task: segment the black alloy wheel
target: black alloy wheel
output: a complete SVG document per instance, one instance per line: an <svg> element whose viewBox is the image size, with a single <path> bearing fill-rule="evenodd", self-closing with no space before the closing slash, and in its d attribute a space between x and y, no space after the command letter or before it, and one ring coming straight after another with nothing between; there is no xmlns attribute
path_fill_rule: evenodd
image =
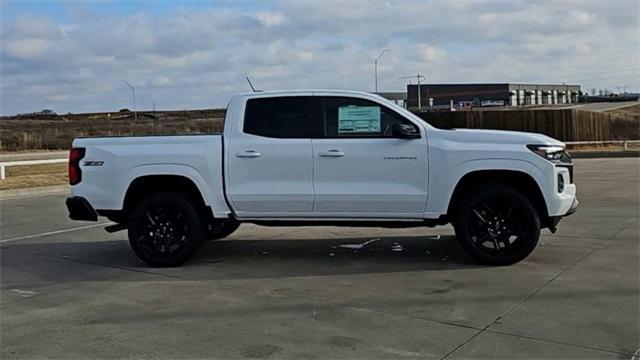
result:
<svg viewBox="0 0 640 360"><path fill-rule="evenodd" d="M540 220L537 212L527 197L511 187L497 184L482 187L478 189L460 204L456 215L455 224L456 234L461 244L468 254L481 263L495 265L508 265L521 261L531 253L537 244L540 233Z"/></svg>
<svg viewBox="0 0 640 360"><path fill-rule="evenodd" d="M133 213L129 229L129 241L136 255L147 264L154 267L180 266L194 255L201 245L203 236L202 225L199 214L191 202L181 194L170 192L162 192L153 195L142 201Z"/></svg>

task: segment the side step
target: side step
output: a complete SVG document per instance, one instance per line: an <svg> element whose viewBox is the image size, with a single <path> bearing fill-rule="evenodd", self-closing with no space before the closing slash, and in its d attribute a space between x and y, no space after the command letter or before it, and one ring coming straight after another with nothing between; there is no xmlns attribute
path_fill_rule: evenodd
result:
<svg viewBox="0 0 640 360"><path fill-rule="evenodd" d="M109 233L113 233L119 231L127 229L128 226L125 224L115 224L107 226L103 229Z"/></svg>

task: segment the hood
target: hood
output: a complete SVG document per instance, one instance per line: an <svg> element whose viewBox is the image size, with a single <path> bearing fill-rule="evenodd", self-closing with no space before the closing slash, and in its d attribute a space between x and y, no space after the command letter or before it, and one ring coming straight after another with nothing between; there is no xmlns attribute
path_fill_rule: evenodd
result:
<svg viewBox="0 0 640 360"><path fill-rule="evenodd" d="M442 137L452 141L460 142L477 143L481 142L484 143L517 144L522 144L526 145L530 144L553 145L565 146L562 142L558 140L542 134L525 132L496 130L474 129L453 129L451 130L440 130L442 133Z"/></svg>

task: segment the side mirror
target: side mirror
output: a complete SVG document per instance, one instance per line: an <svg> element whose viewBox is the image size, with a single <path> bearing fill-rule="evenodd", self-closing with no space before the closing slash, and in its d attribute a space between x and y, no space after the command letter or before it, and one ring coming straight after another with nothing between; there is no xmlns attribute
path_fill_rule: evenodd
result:
<svg viewBox="0 0 640 360"><path fill-rule="evenodd" d="M392 133L393 137L403 139L413 139L420 138L420 133L418 129L414 125L410 124L393 124L392 127Z"/></svg>

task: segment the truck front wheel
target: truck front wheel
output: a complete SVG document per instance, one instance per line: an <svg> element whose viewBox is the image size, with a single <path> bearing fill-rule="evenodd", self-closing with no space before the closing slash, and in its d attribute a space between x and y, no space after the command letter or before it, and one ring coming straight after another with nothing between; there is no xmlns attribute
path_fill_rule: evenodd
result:
<svg viewBox="0 0 640 360"><path fill-rule="evenodd" d="M142 261L153 267L164 267L179 266L191 258L199 249L203 239L203 226L197 210L188 198L179 193L171 192L161 192L152 195L142 201L135 209L132 214L131 221L128 228L128 237L133 250Z"/></svg>
<svg viewBox="0 0 640 360"><path fill-rule="evenodd" d="M499 184L482 186L467 194L457 207L454 220L456 236L467 253L481 263L492 265L508 265L516 263L526 258L536 246L539 238L541 225L538 213L528 198L512 187Z"/></svg>

